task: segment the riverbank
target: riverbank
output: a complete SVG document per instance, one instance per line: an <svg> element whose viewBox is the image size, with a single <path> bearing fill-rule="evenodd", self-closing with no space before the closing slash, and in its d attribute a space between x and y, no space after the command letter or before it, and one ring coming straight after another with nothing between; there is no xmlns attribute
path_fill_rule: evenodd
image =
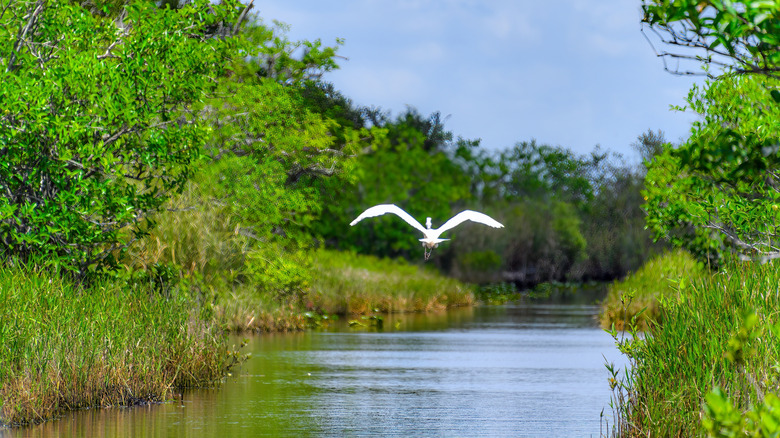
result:
<svg viewBox="0 0 780 438"><path fill-rule="evenodd" d="M448 308L473 305L475 301L472 287L423 268L400 261L318 250L314 265L314 279L302 300L279 302L246 284L207 294L190 292L185 281L162 292L140 282L125 283L107 281L84 288L65 281L58 275L42 271L0 268L0 355L0 426L34 423L52 418L67 410L103 406L130 405L169 400L179 388L212 384L221 379L241 355L228 347L227 333L297 331L332 315L351 316L387 313L443 311Z"/></svg>
<svg viewBox="0 0 780 438"><path fill-rule="evenodd" d="M709 432L713 436L739 436L749 431L777 433L777 422L762 422L774 415L766 403L776 399L770 394L778 391L777 365L780 361L780 327L777 323L777 316L780 312L780 276L777 265L736 262L726 263L718 273L684 271L664 292L656 294L657 303L649 314L655 322L645 325L645 334L625 337L614 331L620 347L632 362L629 375L616 375L613 381L617 436L698 436ZM660 270L649 269L634 278L618 283L623 285L643 282L647 291L661 279L649 274ZM665 261L676 259L680 256L672 256Z"/></svg>
<svg viewBox="0 0 780 438"><path fill-rule="evenodd" d="M217 318L230 332L278 332L302 330L313 323L332 316L344 317L376 314L443 311L449 308L475 305L476 301L473 287L425 268L397 259L389 259L328 250L317 250L313 256L313 277L307 291L299 300L280 303L248 286L239 286L228 292L221 293L217 301Z"/></svg>
<svg viewBox="0 0 780 438"><path fill-rule="evenodd" d="M613 328L620 331L628 329L632 321L639 330L646 330L651 322L660 322L662 317L661 310L659 305L660 301L676 294L676 289L683 278L689 281L704 274L705 268L689 254L681 249L651 258L639 269L625 278L614 282L609 286L607 296L602 304L602 311L598 317L602 328L607 329Z"/></svg>
<svg viewBox="0 0 780 438"><path fill-rule="evenodd" d="M188 296L176 295L164 298L147 290L134 290L116 283L104 282L85 289L45 272L2 267L0 271L0 407L0 423L7 425L23 424L50 419L67 410L99 406L129 405L170 399L178 388L207 384L221 378L236 357L229 354L223 333L209 316L201 313Z"/></svg>

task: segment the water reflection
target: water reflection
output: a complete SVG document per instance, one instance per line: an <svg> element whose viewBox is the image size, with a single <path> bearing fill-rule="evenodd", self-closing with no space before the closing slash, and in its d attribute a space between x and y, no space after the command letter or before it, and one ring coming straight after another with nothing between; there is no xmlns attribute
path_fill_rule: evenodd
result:
<svg viewBox="0 0 780 438"><path fill-rule="evenodd" d="M349 329L345 321L321 331L288 335L266 335L251 338L247 348L255 356L220 388L187 391L182 407L180 402L126 409L120 408L77 412L39 426L0 433L4 436L44 437L57 436L341 436L599 436L601 409L608 413L609 391L603 358L622 363L610 337L597 328L594 316L599 308L588 304L564 305L549 301L505 306L468 308L437 315L408 315L387 317L382 331Z"/></svg>

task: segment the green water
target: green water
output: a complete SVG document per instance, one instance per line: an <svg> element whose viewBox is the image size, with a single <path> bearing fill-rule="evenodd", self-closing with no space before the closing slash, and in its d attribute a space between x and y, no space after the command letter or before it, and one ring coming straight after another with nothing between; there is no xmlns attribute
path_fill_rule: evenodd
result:
<svg viewBox="0 0 780 438"><path fill-rule="evenodd" d="M337 436L599 436L602 427L601 412L610 420L608 376L603 358L623 364L611 338L595 326L596 305L545 303L470 308L441 314L386 317L382 330L348 327L345 320L322 331L250 337L246 350L254 355L219 388L186 391L182 402L127 408L98 409L71 413L58 420L33 427L0 432L3 437L84 437L143 436L156 437Z"/></svg>

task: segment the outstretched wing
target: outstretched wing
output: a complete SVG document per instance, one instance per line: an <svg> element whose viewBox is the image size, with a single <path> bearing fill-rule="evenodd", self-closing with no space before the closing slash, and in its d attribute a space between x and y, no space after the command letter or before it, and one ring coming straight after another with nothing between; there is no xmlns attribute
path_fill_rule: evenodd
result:
<svg viewBox="0 0 780 438"><path fill-rule="evenodd" d="M463 222L470 220L476 222L496 228L503 228L503 225L485 214L470 210L464 210L450 219L441 226L436 231L439 235L444 232L455 227Z"/></svg>
<svg viewBox="0 0 780 438"><path fill-rule="evenodd" d="M353 226L363 219L383 215L387 213L391 213L395 214L417 229L424 233L428 230L410 215L399 207L393 204L383 204L370 207L349 224Z"/></svg>

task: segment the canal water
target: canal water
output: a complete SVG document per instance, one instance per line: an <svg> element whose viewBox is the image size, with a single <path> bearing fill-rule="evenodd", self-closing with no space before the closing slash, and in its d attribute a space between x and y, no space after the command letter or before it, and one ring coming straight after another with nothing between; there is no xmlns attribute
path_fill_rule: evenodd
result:
<svg viewBox="0 0 780 438"><path fill-rule="evenodd" d="M498 306L482 306L439 314L385 316L381 329L371 325L372 320L359 320L361 325L341 321L326 328L302 333L251 336L244 350L253 356L218 388L186 391L181 401L130 408L95 409L71 413L59 419L29 428L0 431L0 437L146 437L353 436L386 436L597 437L606 433L606 421L613 424L606 361L624 369L625 360L616 349L612 338L596 326L597 305L547 300Z"/></svg>

